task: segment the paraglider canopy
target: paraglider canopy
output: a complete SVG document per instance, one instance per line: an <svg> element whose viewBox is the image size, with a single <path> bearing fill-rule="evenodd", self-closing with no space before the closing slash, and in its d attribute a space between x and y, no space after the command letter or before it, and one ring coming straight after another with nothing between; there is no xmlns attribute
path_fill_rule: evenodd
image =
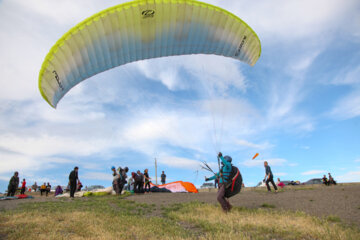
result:
<svg viewBox="0 0 360 240"><path fill-rule="evenodd" d="M249 64L253 66L259 58L261 50L260 41L255 32L242 20L228 11L212 5L192 0L181 1L175 0L137 0L115 6L102 11L88 18L71 29L53 46L43 62L39 77L39 89L44 99L55 108L63 96L73 87L82 81L99 73L115 67L139 60L169 56L191 54L214 54L233 58Z"/></svg>

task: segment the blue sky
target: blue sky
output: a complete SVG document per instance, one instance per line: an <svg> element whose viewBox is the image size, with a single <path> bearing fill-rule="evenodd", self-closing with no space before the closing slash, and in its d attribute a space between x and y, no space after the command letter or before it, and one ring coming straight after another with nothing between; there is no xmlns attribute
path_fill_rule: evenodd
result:
<svg viewBox="0 0 360 240"><path fill-rule="evenodd" d="M111 166L128 166L131 171L148 168L154 177L154 157L158 159L159 171L165 170L169 181L184 180L201 185L207 172L199 171L199 161L206 160L216 168L216 152L220 150L225 154L232 156L235 164L241 169L246 186L252 186L262 180L264 175L263 160L268 160L275 176L284 179L305 181L329 172L340 182L360 181L360 3L354 0L284 1L216 1L206 1L231 11L248 23L257 33L262 43L262 56L253 68L230 58L206 55L172 57L137 62L116 68L88 79L70 91L54 111L42 98L37 87L38 75L42 63L51 46L70 28L87 17L101 10L125 1L106 1L2 0L0 7L0 191L4 191L14 171L20 171L20 178L26 178L29 183L49 181L54 185L67 183L68 174L76 164L80 167L80 178L84 185L100 184L106 186L111 184ZM261 153L257 160L250 160L256 152Z"/></svg>

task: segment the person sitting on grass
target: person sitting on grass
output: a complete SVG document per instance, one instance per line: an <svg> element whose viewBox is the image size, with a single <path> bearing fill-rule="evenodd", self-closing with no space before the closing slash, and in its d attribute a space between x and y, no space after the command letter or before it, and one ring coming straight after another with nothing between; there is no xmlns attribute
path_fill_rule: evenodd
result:
<svg viewBox="0 0 360 240"><path fill-rule="evenodd" d="M276 179L278 180L276 184L278 186L282 188L286 187L285 186L285 184L284 183L280 181L280 178Z"/></svg>
<svg viewBox="0 0 360 240"><path fill-rule="evenodd" d="M47 197L48 195L48 193L45 181L42 186L41 184L40 190L41 196L42 196L45 191L46 195Z"/></svg>
<svg viewBox="0 0 360 240"><path fill-rule="evenodd" d="M329 182L326 176L327 175L323 175L322 181L324 185L329 186Z"/></svg>
<svg viewBox="0 0 360 240"><path fill-rule="evenodd" d="M56 188L55 192L55 196L63 194L63 190L61 186L59 184Z"/></svg>
<svg viewBox="0 0 360 240"><path fill-rule="evenodd" d="M49 192L50 194L51 189L51 186L49 182L48 181L46 188L47 193L46 196L47 196Z"/></svg>

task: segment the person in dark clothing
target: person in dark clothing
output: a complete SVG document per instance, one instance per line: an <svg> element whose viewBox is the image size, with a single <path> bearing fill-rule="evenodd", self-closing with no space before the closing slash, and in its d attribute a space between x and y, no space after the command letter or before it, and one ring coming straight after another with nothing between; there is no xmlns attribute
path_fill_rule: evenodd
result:
<svg viewBox="0 0 360 240"><path fill-rule="evenodd" d="M14 196L19 184L19 181L18 172L15 172L11 179L10 179L8 187L8 191L7 196Z"/></svg>
<svg viewBox="0 0 360 240"><path fill-rule="evenodd" d="M21 190L20 194L25 194L26 186L26 180L24 179L23 178Z"/></svg>
<svg viewBox="0 0 360 240"><path fill-rule="evenodd" d="M127 173L129 169L127 168L129 167L126 167L123 169L120 168L119 175L120 175L119 182L119 193L121 194L124 187L127 182Z"/></svg>
<svg viewBox="0 0 360 240"><path fill-rule="evenodd" d="M48 181L46 188L46 196L47 196L49 192L50 194L51 188L51 186L49 182Z"/></svg>
<svg viewBox="0 0 360 240"><path fill-rule="evenodd" d="M329 185L333 184L336 185L336 182L333 178L330 173L328 173L329 179Z"/></svg>
<svg viewBox="0 0 360 240"><path fill-rule="evenodd" d="M115 166L114 165L111 169L113 172L113 183L112 181L113 187L114 192L115 190L116 195L119 195L120 193L119 188L120 182L119 177L120 179L120 175L116 170Z"/></svg>
<svg viewBox="0 0 360 240"><path fill-rule="evenodd" d="M72 170L70 174L69 174L70 190L70 197L73 198L74 198L74 195L76 190L78 178L78 169L80 168L76 167L75 167L73 171Z"/></svg>
<svg viewBox="0 0 360 240"><path fill-rule="evenodd" d="M161 183L162 185L166 183L166 173L165 175L164 171L162 171L161 178Z"/></svg>
<svg viewBox="0 0 360 240"><path fill-rule="evenodd" d="M145 169L144 172L145 188L145 193L149 193L150 191L150 183L151 181L150 182L151 177L150 179L148 172L148 169Z"/></svg>
<svg viewBox="0 0 360 240"><path fill-rule="evenodd" d="M270 185L269 187L269 183L270 181L273 186L275 190L276 193L277 191L277 187L273 179L273 176L270 166L269 166L267 161L265 161L264 164L266 174L265 175L264 181L266 181L267 190L270 192L271 192Z"/></svg>
<svg viewBox="0 0 360 240"><path fill-rule="evenodd" d="M134 192L137 193L144 193L143 186L144 188L144 175L138 170L135 176L135 185Z"/></svg>
<svg viewBox="0 0 360 240"><path fill-rule="evenodd" d="M325 174L322 179L323 184L326 184L324 185L329 186L329 182Z"/></svg>

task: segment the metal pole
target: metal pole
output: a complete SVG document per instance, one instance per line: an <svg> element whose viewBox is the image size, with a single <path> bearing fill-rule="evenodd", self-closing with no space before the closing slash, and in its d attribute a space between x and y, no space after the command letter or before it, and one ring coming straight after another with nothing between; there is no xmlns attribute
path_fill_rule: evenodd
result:
<svg viewBox="0 0 360 240"><path fill-rule="evenodd" d="M156 181L156 185L158 185L157 178L157 160L155 157L155 175Z"/></svg>

